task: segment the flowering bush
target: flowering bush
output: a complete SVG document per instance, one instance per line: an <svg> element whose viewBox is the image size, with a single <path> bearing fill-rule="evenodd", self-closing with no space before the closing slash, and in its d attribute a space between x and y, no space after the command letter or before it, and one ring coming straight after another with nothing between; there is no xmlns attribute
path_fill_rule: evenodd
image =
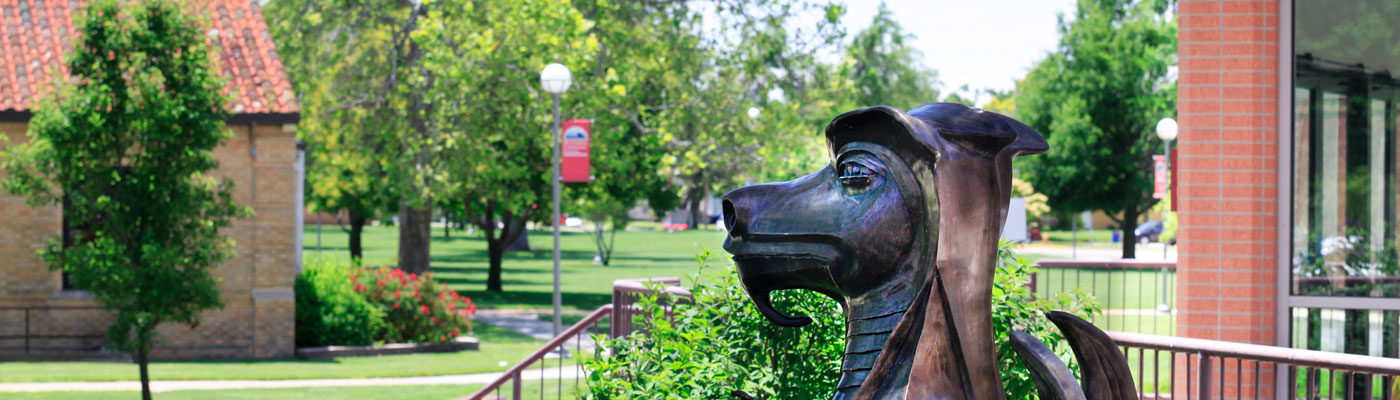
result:
<svg viewBox="0 0 1400 400"><path fill-rule="evenodd" d="M378 340L391 343L403 343L446 342L471 331L471 322L476 310L474 303L469 299L450 289L444 284L433 281L429 275L406 274L397 269L374 268L357 270L351 273L350 279L355 291L362 294L370 302L377 305L383 312L385 324L377 336Z"/></svg>

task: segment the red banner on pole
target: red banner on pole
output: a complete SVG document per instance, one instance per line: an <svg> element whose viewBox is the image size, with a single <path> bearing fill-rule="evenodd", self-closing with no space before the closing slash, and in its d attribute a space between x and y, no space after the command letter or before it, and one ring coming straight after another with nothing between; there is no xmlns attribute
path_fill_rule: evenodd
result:
<svg viewBox="0 0 1400 400"><path fill-rule="evenodd" d="M1166 156L1162 155L1153 155L1154 165L1154 186L1153 199L1161 199L1166 197L1168 182L1167 163Z"/></svg>
<svg viewBox="0 0 1400 400"><path fill-rule="evenodd" d="M566 182L589 182L591 177L589 142L591 134L591 120L575 119L562 121L562 138L561 181Z"/></svg>

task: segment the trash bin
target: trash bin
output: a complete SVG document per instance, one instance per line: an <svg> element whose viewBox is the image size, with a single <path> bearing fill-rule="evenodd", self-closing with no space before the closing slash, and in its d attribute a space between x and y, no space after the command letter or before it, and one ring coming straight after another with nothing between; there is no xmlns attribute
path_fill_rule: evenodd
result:
<svg viewBox="0 0 1400 400"><path fill-rule="evenodd" d="M1121 237L1122 235L1120 230L1112 230L1112 242L1114 243L1118 243L1121 241Z"/></svg>

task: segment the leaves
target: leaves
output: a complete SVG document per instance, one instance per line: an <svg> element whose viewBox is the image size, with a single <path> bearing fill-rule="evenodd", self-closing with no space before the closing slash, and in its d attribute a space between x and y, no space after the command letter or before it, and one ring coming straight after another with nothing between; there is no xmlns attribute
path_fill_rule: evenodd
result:
<svg viewBox="0 0 1400 400"><path fill-rule="evenodd" d="M231 135L222 122L228 117L222 79L215 72L207 43L197 19L184 15L177 3L159 0L138 2L96 0L78 20L77 37L65 62L73 78L55 77L55 93L38 105L30 125L28 142L10 147L4 155L5 188L14 194L27 196L32 205L63 205L64 229L76 234L69 244L61 236L48 238L39 253L51 268L66 271L74 287L92 292L99 303L117 314L107 336L117 348L138 353L141 362L153 344L154 326L165 321L198 326L203 310L222 306L213 268L233 256L233 242L220 234L234 219L250 215L250 210L233 202L233 182L207 176L218 165L211 151Z"/></svg>
<svg viewBox="0 0 1400 400"><path fill-rule="evenodd" d="M1134 221L1118 221L1130 233L1138 214L1151 204L1152 154L1161 154L1162 141L1156 138L1153 130L1158 119L1171 116L1175 107L1175 83L1166 80L1168 67L1176 63L1176 22L1164 15L1166 1L1080 0L1072 18L1062 18L1060 48L1037 64L1018 85L1014 108L1020 120L1045 135L1051 151L1046 154L1018 159L1018 169L1037 190L1047 195L1050 208L1067 212L1101 210L1115 217L1122 213ZM1125 240L1125 251L1136 241Z"/></svg>

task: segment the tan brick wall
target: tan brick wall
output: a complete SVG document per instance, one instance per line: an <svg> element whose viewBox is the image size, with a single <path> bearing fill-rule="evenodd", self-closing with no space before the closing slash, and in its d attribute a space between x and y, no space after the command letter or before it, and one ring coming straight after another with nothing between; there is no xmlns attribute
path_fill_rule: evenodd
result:
<svg viewBox="0 0 1400 400"><path fill-rule="evenodd" d="M221 166L210 175L220 179L231 179L235 184L235 201L254 208L255 217L235 222L224 234L235 242L235 257L212 271L220 282L225 308L206 312L198 328L165 324L158 331L161 339L154 355L161 358L251 357L290 357L294 351L294 321L291 289L295 276L295 154L295 131L278 126L229 125L232 136L214 152ZM94 301L59 293L60 278L35 255L45 237L59 234L61 217L54 207L38 209L28 206L24 199L0 192L0 214L8 217L0 226L0 261L0 293L0 306L92 306ZM89 310L30 311L30 331L101 336L110 318L105 312ZM0 311L0 335L24 333L24 311ZM0 123L0 130L14 143L24 143L26 123ZM22 340L0 341L0 354L22 345Z"/></svg>

